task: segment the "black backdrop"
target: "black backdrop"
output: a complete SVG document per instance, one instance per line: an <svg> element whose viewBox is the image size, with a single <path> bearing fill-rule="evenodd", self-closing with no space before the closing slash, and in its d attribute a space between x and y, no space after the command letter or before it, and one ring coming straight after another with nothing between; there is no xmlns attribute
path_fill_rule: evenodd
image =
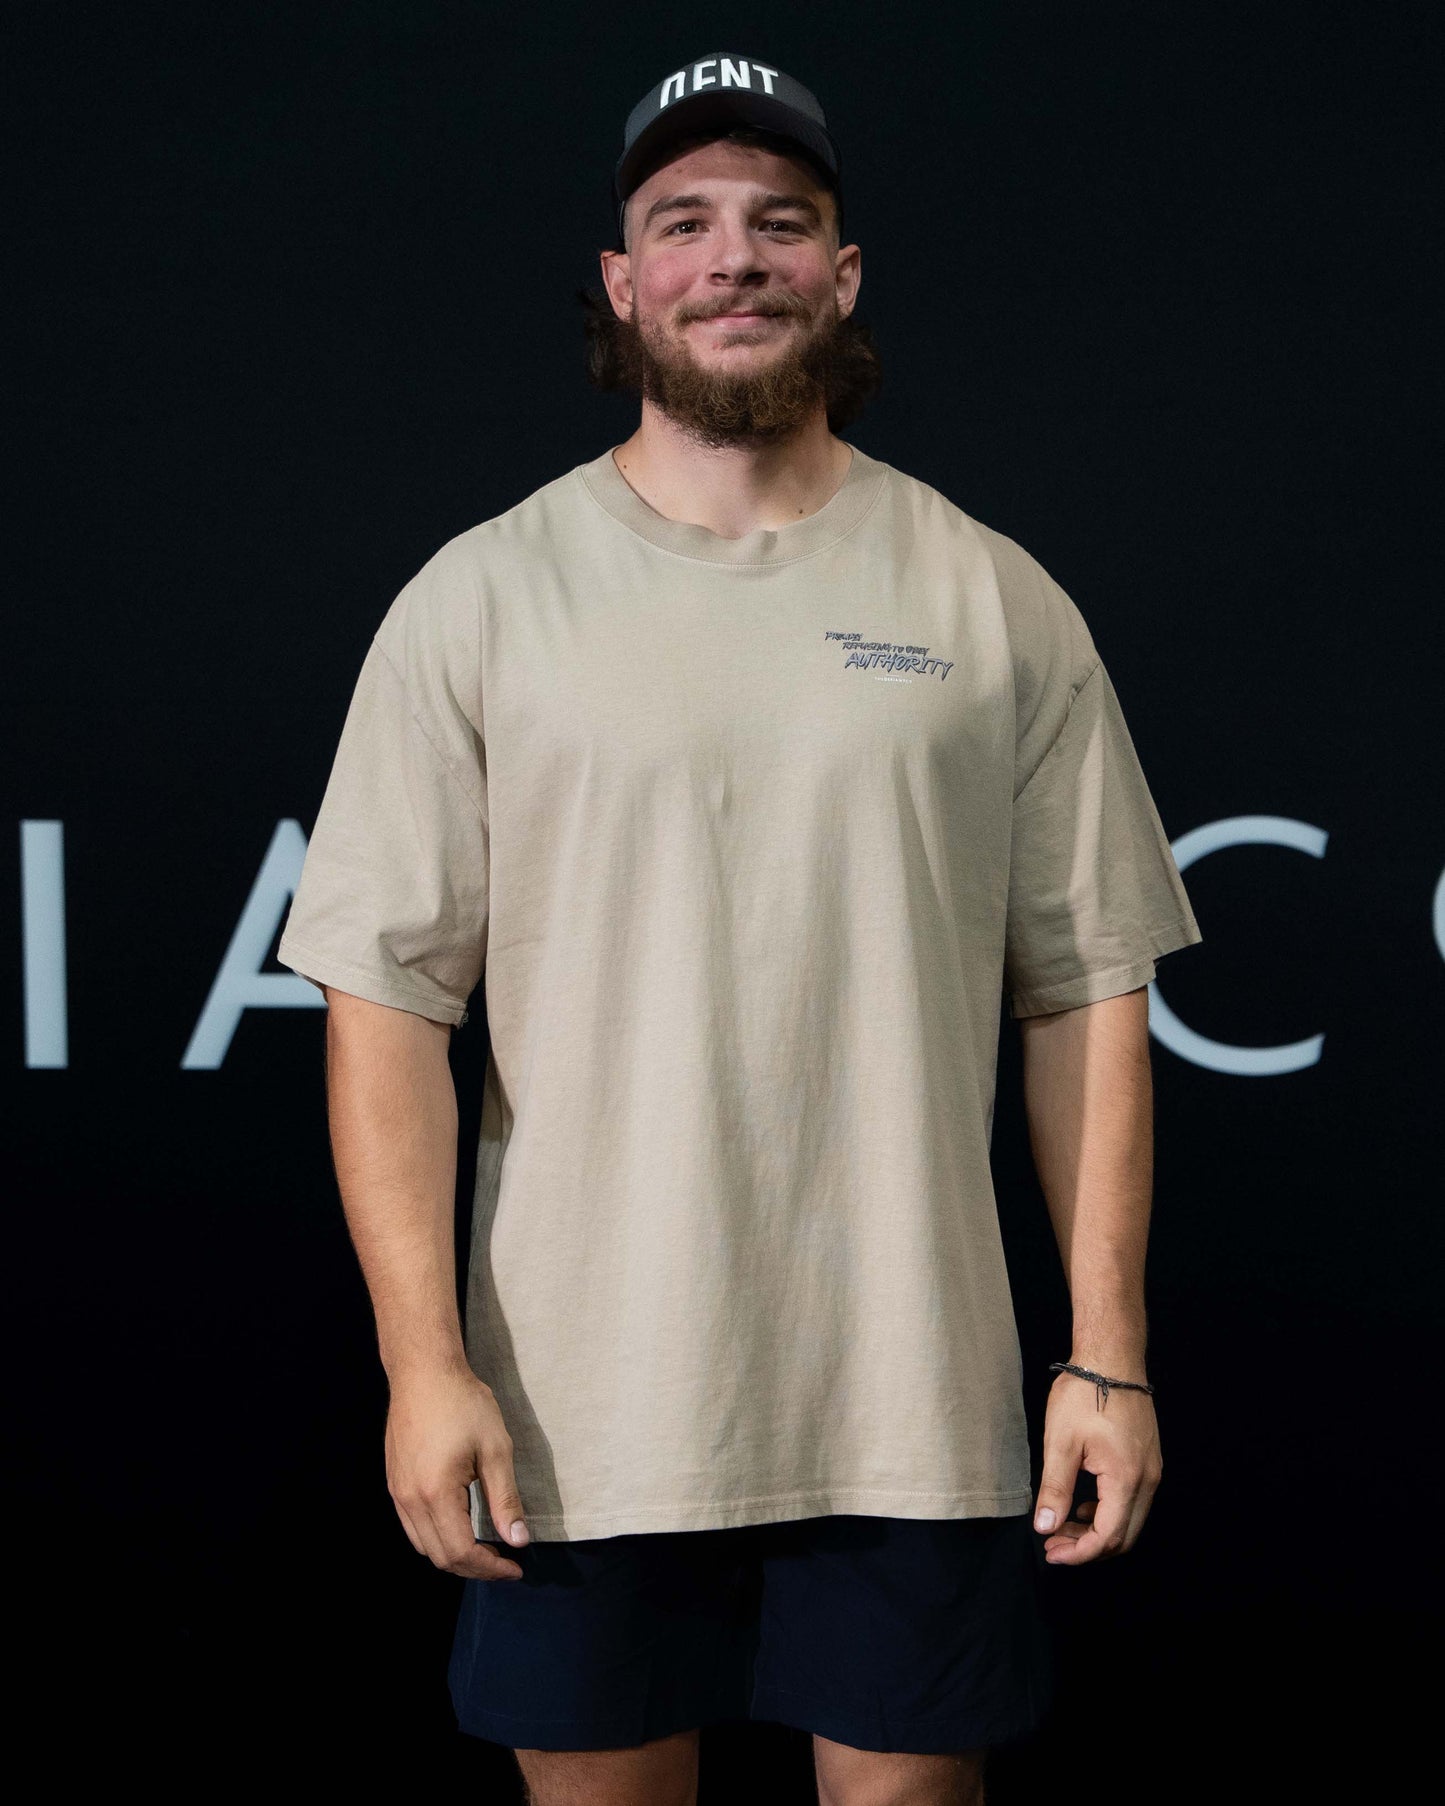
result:
<svg viewBox="0 0 1445 1806"><path fill-rule="evenodd" d="M11 1019L10 1590L32 1687L24 1718L64 1773L130 1744L146 1767L279 1750L334 1777L394 1769L515 1798L508 1755L455 1733L442 1673L458 1587L406 1543L383 1487L384 1384L328 1161L321 1068L323 1014L275 975L233 1019L203 1011L280 823L311 824L365 645L395 591L442 542L630 432L636 405L586 388L578 290L610 235L605 187L626 111L659 74L721 43L773 60L818 90L839 140L886 388L848 436L1024 543L1075 596L1113 673L1167 830L1214 846L1185 876L1206 941L1163 962L1156 991L1186 1032L1155 1044L1158 1149L1149 1302L1166 1474L1142 1542L1124 1560L1049 1574L1063 1689L1048 1731L997 1765L994 1798L1170 1799L1194 1775L1244 1798L1268 1766L1296 1778L1387 1762L1425 1704L1417 1652L1436 1506L1427 1314L1436 1282L1442 987L1439 594L1426 553L1431 508L1425 6L1038 5L508 9L440 0L326 6L251 2L238 8L19 5L9 64L11 129L8 789L14 827L0 897ZM1037 1448L1048 1362L1068 1353L1067 1300L1022 1127L1015 1028L1005 1021L994 1160ZM745 1723L704 1733L704 1803L772 1772L788 1798L811 1799L802 1734ZM467 1197L486 1026L455 1038ZM1304 1042L1293 1069L1253 1073L1246 1051ZM279 919L261 894L248 927L273 949Z"/></svg>

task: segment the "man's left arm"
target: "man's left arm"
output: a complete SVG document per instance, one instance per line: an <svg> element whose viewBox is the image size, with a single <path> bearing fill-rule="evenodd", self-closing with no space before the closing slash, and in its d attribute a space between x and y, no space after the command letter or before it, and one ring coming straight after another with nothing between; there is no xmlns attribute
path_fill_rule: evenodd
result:
<svg viewBox="0 0 1445 1806"><path fill-rule="evenodd" d="M1073 1336L1069 1361L1111 1378L1147 1382L1144 1278L1153 1178L1153 1100L1146 987L1071 1010L1020 1018L1025 1106L1033 1158L1053 1224L1072 1302ZM1141 1391L1111 1389L1099 1410L1094 1382L1060 1371L1049 1393L1043 1437L1043 1468L1034 1522L1046 1534L1045 1553L1051 1563L1071 1565L1128 1551L1140 1534L1163 1470L1153 1397ZM1099 1499L1072 1506L1079 1469L1095 1475Z"/></svg>

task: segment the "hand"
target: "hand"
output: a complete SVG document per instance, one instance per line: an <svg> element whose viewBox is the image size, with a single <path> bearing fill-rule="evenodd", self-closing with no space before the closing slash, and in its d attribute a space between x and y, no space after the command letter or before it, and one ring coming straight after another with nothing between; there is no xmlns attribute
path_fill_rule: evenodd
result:
<svg viewBox="0 0 1445 1806"><path fill-rule="evenodd" d="M1074 1565L1127 1552L1138 1539L1163 1472L1154 1399L1145 1392L1111 1389L1104 1409L1097 1407L1095 1383L1061 1371L1051 1387L1046 1410L1043 1469L1034 1518L1035 1528L1046 1532L1045 1555L1051 1565ZM1082 1500L1070 1516L1080 1467L1096 1477L1098 1500ZM1038 1515L1046 1509L1053 1512L1053 1531Z"/></svg>
<svg viewBox="0 0 1445 1806"><path fill-rule="evenodd" d="M470 1579L522 1578L521 1565L503 1560L496 1544L477 1541L473 1533L467 1489L474 1478L480 1481L491 1519L520 1548L529 1541L513 1469L513 1444L491 1389L468 1369L407 1375L392 1381L385 1441L388 1490L412 1546L442 1570Z"/></svg>

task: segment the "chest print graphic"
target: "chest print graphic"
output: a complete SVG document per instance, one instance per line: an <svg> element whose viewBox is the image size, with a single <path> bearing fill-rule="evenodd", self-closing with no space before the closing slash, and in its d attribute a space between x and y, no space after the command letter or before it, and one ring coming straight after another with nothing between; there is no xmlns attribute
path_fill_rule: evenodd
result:
<svg viewBox="0 0 1445 1806"><path fill-rule="evenodd" d="M842 668L883 673L918 672L945 681L954 661L945 661L928 656L929 647L896 644L885 640L864 640L861 632L825 631L825 641L839 642L839 648L847 652ZM882 679L886 681L912 681L908 678L896 675Z"/></svg>

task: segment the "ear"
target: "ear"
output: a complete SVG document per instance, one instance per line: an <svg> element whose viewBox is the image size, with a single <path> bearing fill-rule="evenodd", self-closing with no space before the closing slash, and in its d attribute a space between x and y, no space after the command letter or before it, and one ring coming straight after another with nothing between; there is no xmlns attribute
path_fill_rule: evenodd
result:
<svg viewBox="0 0 1445 1806"><path fill-rule="evenodd" d="M626 320L631 318L633 299L633 288L629 253L604 249L600 254L602 280L609 299L618 318Z"/></svg>
<svg viewBox="0 0 1445 1806"><path fill-rule="evenodd" d="M861 250L857 244L850 244L840 248L835 259L835 290L840 316L847 317L854 310L861 281Z"/></svg>

